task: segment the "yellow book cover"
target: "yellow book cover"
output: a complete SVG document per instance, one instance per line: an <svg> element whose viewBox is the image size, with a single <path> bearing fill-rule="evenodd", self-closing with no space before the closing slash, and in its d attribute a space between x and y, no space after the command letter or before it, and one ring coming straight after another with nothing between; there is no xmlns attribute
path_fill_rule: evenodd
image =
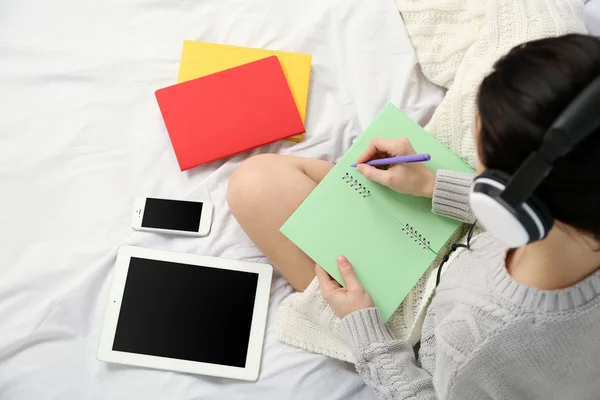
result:
<svg viewBox="0 0 600 400"><path fill-rule="evenodd" d="M261 59L274 55L278 57L303 123L305 122L310 75L311 55L254 48L218 44L185 40L184 42L178 77L178 83L184 82ZM297 142L302 141L304 135L297 135L287 139Z"/></svg>

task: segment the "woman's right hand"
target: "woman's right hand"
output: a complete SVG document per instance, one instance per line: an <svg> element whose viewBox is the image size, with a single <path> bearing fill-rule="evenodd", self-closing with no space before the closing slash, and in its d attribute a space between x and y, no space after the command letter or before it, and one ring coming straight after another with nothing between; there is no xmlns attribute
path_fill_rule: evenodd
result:
<svg viewBox="0 0 600 400"><path fill-rule="evenodd" d="M431 172L422 162L408 163L402 163L391 165L387 170L378 168L363 163L375 159L417 154L407 138L389 139L376 138L371 140L366 151L358 159L358 170L368 179L381 184L401 193L424 197L432 198L435 179L435 173Z"/></svg>

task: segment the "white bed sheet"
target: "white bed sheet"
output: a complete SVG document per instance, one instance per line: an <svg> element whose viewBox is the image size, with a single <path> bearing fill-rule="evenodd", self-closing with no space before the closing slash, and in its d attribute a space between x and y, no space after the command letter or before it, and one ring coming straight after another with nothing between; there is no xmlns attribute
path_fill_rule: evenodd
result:
<svg viewBox="0 0 600 400"><path fill-rule="evenodd" d="M589 33L596 36L600 36L600 0L587 0L584 7L585 17L585 23Z"/></svg>
<svg viewBox="0 0 600 400"><path fill-rule="evenodd" d="M235 222L225 203L227 181L234 168L253 153L276 152L336 160L388 100L402 107L415 119L424 122L444 95L442 90L425 81L416 67L415 58L393 0L180 0L5 0L0 3L0 281L0 399L26 399L321 399L374 398L352 366L282 344L276 338L274 320L278 303L292 290L280 276L274 281L260 378L254 384L97 362L95 354L117 248L125 244L238 259L265 260ZM183 39L199 40L311 53L313 57L306 140L299 144L283 142L183 173L179 171L152 92L175 82ZM179 238L133 231L130 227L132 200L141 194L213 201L216 207L212 232L208 238Z"/></svg>

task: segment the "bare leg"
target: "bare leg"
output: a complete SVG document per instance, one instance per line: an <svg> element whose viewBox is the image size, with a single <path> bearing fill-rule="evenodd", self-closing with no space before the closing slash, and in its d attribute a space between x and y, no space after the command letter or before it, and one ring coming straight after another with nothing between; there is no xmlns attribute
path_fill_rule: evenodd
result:
<svg viewBox="0 0 600 400"><path fill-rule="evenodd" d="M280 228L329 171L333 167L332 163L314 159L268 154L252 157L237 168L230 180L227 197L229 206L233 214L245 232L249 236L297 291L303 291L314 277L314 261L279 232Z"/></svg>

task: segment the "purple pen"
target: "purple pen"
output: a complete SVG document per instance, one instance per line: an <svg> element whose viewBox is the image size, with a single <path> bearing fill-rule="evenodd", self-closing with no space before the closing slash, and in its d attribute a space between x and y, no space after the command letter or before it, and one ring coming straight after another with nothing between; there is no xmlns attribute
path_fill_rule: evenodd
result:
<svg viewBox="0 0 600 400"><path fill-rule="evenodd" d="M402 156L388 158L372 160L364 163L371 166L379 166L396 164L401 163L424 162L429 161L432 157L428 154L414 154L416 155ZM355 163L350 166L355 168L359 163Z"/></svg>

